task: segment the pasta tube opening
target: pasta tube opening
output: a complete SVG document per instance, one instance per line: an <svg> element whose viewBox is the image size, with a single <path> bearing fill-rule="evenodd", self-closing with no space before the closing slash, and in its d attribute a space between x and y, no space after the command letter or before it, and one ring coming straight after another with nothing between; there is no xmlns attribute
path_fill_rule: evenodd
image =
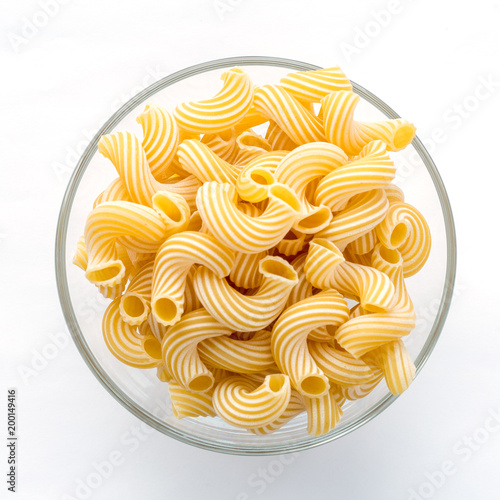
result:
<svg viewBox="0 0 500 500"><path fill-rule="evenodd" d="M157 319L164 324L170 324L176 319L179 314L178 305L172 299L162 297L157 299L154 303L154 312Z"/></svg>
<svg viewBox="0 0 500 500"><path fill-rule="evenodd" d="M213 375L208 375L204 374L202 375L198 375L188 382L188 386L189 390L199 392L203 392L211 388L214 382Z"/></svg>
<svg viewBox="0 0 500 500"><path fill-rule="evenodd" d="M107 262L100 265L97 265L92 269L87 268L86 275L87 279L94 283L98 283L105 286L107 282L116 278L119 278L116 282L120 282L120 277L125 274L125 267L122 262L118 261L110 261L112 262Z"/></svg>
<svg viewBox="0 0 500 500"><path fill-rule="evenodd" d="M274 374L270 376L269 375L268 381L267 379L269 389L273 392L277 392L281 391L285 384L287 380L287 378L282 374Z"/></svg>
<svg viewBox="0 0 500 500"><path fill-rule="evenodd" d="M250 176L253 181L258 184L265 186L274 184L274 179L272 174L268 171L264 169L255 169L251 174Z"/></svg>
<svg viewBox="0 0 500 500"><path fill-rule="evenodd" d="M402 124L396 131L394 134L393 143L394 149L398 150L405 148L409 144L410 144L415 134L415 127L410 124Z"/></svg>
<svg viewBox="0 0 500 500"><path fill-rule="evenodd" d="M315 212L308 216L300 220L297 224L297 229L304 232L309 229L316 229L321 228L330 222L332 214L329 208L325 206L322 206L317 208Z"/></svg>
<svg viewBox="0 0 500 500"><path fill-rule="evenodd" d="M397 264L399 263L401 259L401 255L399 251L390 249L382 245L378 245L377 249L381 258L387 262L391 264Z"/></svg>
<svg viewBox="0 0 500 500"><path fill-rule="evenodd" d="M156 337L152 335L148 335L143 342L143 347L145 351L151 358L156 359L162 359L162 349L161 344Z"/></svg>
<svg viewBox="0 0 500 500"><path fill-rule="evenodd" d="M406 239L408 236L408 227L403 221L395 226L390 237L390 241L391 245L395 248L399 247ZM398 261L394 262L395 263Z"/></svg>
<svg viewBox="0 0 500 500"><path fill-rule="evenodd" d="M266 257L261 261L260 265L260 269L261 273L268 276L272 275L280 277L290 281L294 281L299 280L296 271L285 261L278 260L275 258L270 257Z"/></svg>
<svg viewBox="0 0 500 500"><path fill-rule="evenodd" d="M122 300L120 304L122 314L129 318L133 320L138 320L140 319L145 320L148 312L149 307L144 299L135 293L131 293L130 295L125 295Z"/></svg>
<svg viewBox="0 0 500 500"><path fill-rule="evenodd" d="M301 392L309 397L313 397L317 396L322 395L329 389L329 382L325 376L316 375L312 375L304 378L300 382L300 386Z"/></svg>
<svg viewBox="0 0 500 500"><path fill-rule="evenodd" d="M285 185L281 185L275 184L270 187L270 195L276 198L281 200L288 205L297 212L300 212L301 208L300 202L294 192L289 188Z"/></svg>
<svg viewBox="0 0 500 500"><path fill-rule="evenodd" d="M179 223L183 221L185 217L175 202L167 195L163 193L159 192L154 195L153 200L154 205L160 212L166 216L172 221L176 223Z"/></svg>

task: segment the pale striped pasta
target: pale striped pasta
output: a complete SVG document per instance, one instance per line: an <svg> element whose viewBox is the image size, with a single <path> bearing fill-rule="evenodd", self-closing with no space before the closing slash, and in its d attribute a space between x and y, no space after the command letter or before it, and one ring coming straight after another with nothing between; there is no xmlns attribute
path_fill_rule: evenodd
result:
<svg viewBox="0 0 500 500"><path fill-rule="evenodd" d="M324 177L339 167L347 163L348 159L344 152L336 146L322 142L313 142L299 147L288 153L278 165L274 173L275 180L287 185L295 191L301 203L301 215L294 225L295 230L308 234L314 234L326 227L332 216L330 209L325 206L315 206L310 203L306 196L308 186L314 180Z"/></svg>
<svg viewBox="0 0 500 500"><path fill-rule="evenodd" d="M199 343L208 338L224 335L230 335L232 330L216 321L206 310L200 309L185 315L173 326L169 329L162 341L162 348L163 362L168 372L172 375L173 379L186 388L195 392L203 392L208 390L213 386L214 376L201 360L197 348Z"/></svg>
<svg viewBox="0 0 500 500"><path fill-rule="evenodd" d="M217 133L227 129L236 124L243 119L252 106L254 95L254 89L248 74L238 68L232 68L222 74L223 86L220 92L210 99L203 101L182 103L175 108L174 117L181 128L187 131L195 133Z"/></svg>
<svg viewBox="0 0 500 500"><path fill-rule="evenodd" d="M150 310L151 294L151 287L153 272L154 260L143 266L130 282L126 291L121 298L120 303L120 313L124 321L133 326L137 326L144 322L147 318Z"/></svg>
<svg viewBox="0 0 500 500"><path fill-rule="evenodd" d="M221 278L228 275L234 263L234 253L220 244L217 240L206 234L186 231L175 235L168 239L161 247L156 255L152 283L152 310L158 322L166 326L175 324L180 319L184 309L184 295L186 278L192 265L199 264L206 266Z"/></svg>
<svg viewBox="0 0 500 500"><path fill-rule="evenodd" d="M301 301L286 309L278 319L274 327L271 346L276 362L281 371L289 376L293 388L303 395L311 397L318 397L325 394L329 388L329 381L322 371L317 365L309 352L307 344L307 338L310 332L319 327L327 325L331 326L335 334L335 328L348 320L348 307L341 295L334 291L325 291Z"/></svg>
<svg viewBox="0 0 500 500"><path fill-rule="evenodd" d="M385 247L393 249L397 248L401 254L403 262L404 277L410 277L417 273L423 266L429 257L431 246L431 237L429 227L425 219L420 212L411 205L403 202L395 202L390 205L386 216L376 228L378 238Z"/></svg>
<svg viewBox="0 0 500 500"><path fill-rule="evenodd" d="M185 170L192 174L202 183L212 181L216 181L220 183L228 183L234 185L241 169L229 163L216 155L208 146L197 140L186 140L178 147L178 154L179 162Z"/></svg>
<svg viewBox="0 0 500 500"><path fill-rule="evenodd" d="M128 202L107 202L99 205L89 214L85 228L85 244L88 255L88 265L86 271L86 277L96 285L111 286L118 284L124 279L126 272L124 263L119 259L115 243L119 236L133 236L139 238L159 247L167 231L165 224L158 212L148 207Z"/></svg>
<svg viewBox="0 0 500 500"><path fill-rule="evenodd" d="M98 146L99 151L113 163L132 201L147 206L152 206L153 195L159 190L181 194L191 206L200 183L192 178L168 179L165 183L161 183L156 180L151 172L144 149L136 136L128 132L117 132L112 134L105 135L100 138Z"/></svg>
<svg viewBox="0 0 500 500"><path fill-rule="evenodd" d="M219 368L238 373L248 373L261 372L275 365L270 346L271 338L271 332L266 330L260 330L262 331L252 332L252 336L248 339L244 340L240 340L224 336L210 338L201 342L198 346L198 352L201 359L207 366Z"/></svg>
<svg viewBox="0 0 500 500"><path fill-rule="evenodd" d="M137 333L137 329L124 322L119 312L119 298L115 298L109 305L104 314L102 324L104 340L111 353L120 361L130 366L138 368L152 368L160 365L161 361L150 356L143 348L141 336Z"/></svg>
<svg viewBox="0 0 500 500"><path fill-rule="evenodd" d="M286 91L297 99L303 102L320 102L322 98L334 91L352 91L352 84L338 65L334 67L316 70L291 73L280 79L280 84Z"/></svg>
<svg viewBox="0 0 500 500"><path fill-rule="evenodd" d="M303 402L308 418L307 432L311 435L316 436L321 436L333 430L339 421L343 413L341 408L337 401L337 394L338 390L336 387L332 387L325 393L318 397L311 397L303 396Z"/></svg>
<svg viewBox="0 0 500 500"><path fill-rule="evenodd" d="M393 180L396 169L386 150L385 144L381 141L373 141L363 148L358 158L334 170L320 181L315 192L315 203L319 205L323 204L329 207L332 211L336 212L343 209L354 195L375 189L383 188Z"/></svg>
<svg viewBox="0 0 500 500"><path fill-rule="evenodd" d="M358 385L370 382L373 378L374 374L370 366L363 361L355 358L347 352L336 349L334 342L317 342L308 340L308 348L310 353L317 365L327 377L330 382L340 385Z"/></svg>
<svg viewBox="0 0 500 500"><path fill-rule="evenodd" d="M415 366L403 340L415 326L416 315L404 281L422 268L430 254L430 230L421 213L404 201L403 191L393 183L398 162L387 153L407 146L415 135L414 125L401 119L369 123L353 119L359 99L343 71L337 67L289 74L276 85L255 85L241 68L228 69L222 74L223 88L211 99L181 103L172 111L150 103L136 119L142 129L142 139L125 130L102 136L97 148L113 165L119 175L96 197L72 261L110 302L102 320L103 339L114 357L132 367L153 369L158 383L167 383L174 418L215 417L264 438L286 425L298 415L307 416L307 432L312 436L323 436L334 429L342 415L342 404L370 395L384 377L389 391L396 395L407 389L415 375Z"/></svg>
<svg viewBox="0 0 500 500"><path fill-rule="evenodd" d="M325 135L328 141L339 146L349 155L356 155L370 142L374 140L383 140L390 151L398 151L406 147L412 140L415 134L415 126L404 119L396 119L377 122L359 122L354 120L354 111L361 97L350 91L336 91L329 94L322 99L321 104Z"/></svg>
<svg viewBox="0 0 500 500"><path fill-rule="evenodd" d="M191 391L175 381L169 381L168 389L172 407L173 414L178 420L187 417L212 417L217 416L213 407L212 400L213 391L201 392L197 392Z"/></svg>
<svg viewBox="0 0 500 500"><path fill-rule="evenodd" d="M323 125L321 121L302 104L288 93L281 87L277 85L263 85L256 90L254 99L254 103L256 110L269 119L277 123L280 128L287 134L294 143L301 145L310 142L321 141L325 140Z"/></svg>
<svg viewBox="0 0 500 500"><path fill-rule="evenodd" d="M272 149L272 150L276 151L277 150L290 151L294 149L298 146L279 126L276 122L270 121L265 137Z"/></svg>
<svg viewBox="0 0 500 500"><path fill-rule="evenodd" d="M285 150L274 152L264 153L255 159L250 161L240 172L236 182L236 186L239 196L244 200L249 202L256 203L265 200L269 194L269 186L276 183L274 175L275 168L286 154Z"/></svg>
<svg viewBox="0 0 500 500"><path fill-rule="evenodd" d="M214 408L218 416L234 426L248 429L259 428L270 424L278 419L287 409L291 393L290 381L286 375L280 374L268 375L261 385L240 376L229 377L218 384L215 389L212 400Z"/></svg>
<svg viewBox="0 0 500 500"><path fill-rule="evenodd" d="M281 312L285 305L291 290L298 281L297 275L293 267L281 258L267 256L259 262L259 270L263 277L261 284L255 293L249 296L244 295L233 288L224 279L219 277L207 267L201 267L196 271L194 283L196 292L206 310L221 323L230 327L235 331L255 331L266 328Z"/></svg>
<svg viewBox="0 0 500 500"><path fill-rule="evenodd" d="M290 188L282 185L272 185L269 190L269 202L265 211L258 217L254 218L243 213L237 209L237 193L235 188L229 184L219 184L215 182L207 182L198 190L197 203L198 210L209 232L222 243L233 250L250 253L258 253L269 249L276 245L290 229L300 213L300 203L295 194Z"/></svg>
<svg viewBox="0 0 500 500"><path fill-rule="evenodd" d="M208 147L209 147L216 156L232 164L238 153L238 147L236 141L237 137L237 133L234 127L230 128L215 134L204 134L200 141Z"/></svg>
<svg viewBox="0 0 500 500"><path fill-rule="evenodd" d="M378 189L358 194L351 198L344 209L336 213L328 225L316 234L316 237L326 239L333 242L342 252L349 243L353 242L364 235L374 230L377 225L383 221L389 207L387 197L383 189Z"/></svg>
<svg viewBox="0 0 500 500"><path fill-rule="evenodd" d="M171 176L174 172L169 168L174 159L179 141L179 132L177 124L172 115L164 108L155 104L148 104L143 112L137 117L137 121L141 126L143 130L143 139L142 143L147 159L150 170L154 178L161 182Z"/></svg>
<svg viewBox="0 0 500 500"><path fill-rule="evenodd" d="M265 435L274 433L298 415L305 411L303 399L296 391L292 389L289 402L284 412L274 421L264 426L250 429L251 432L257 435Z"/></svg>

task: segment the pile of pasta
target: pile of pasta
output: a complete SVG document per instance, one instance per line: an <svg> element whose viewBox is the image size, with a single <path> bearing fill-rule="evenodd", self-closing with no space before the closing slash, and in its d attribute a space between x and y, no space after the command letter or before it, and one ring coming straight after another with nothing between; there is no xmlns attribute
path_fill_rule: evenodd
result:
<svg viewBox="0 0 500 500"><path fill-rule="evenodd" d="M416 317L404 280L421 270L430 252L430 232L424 217L404 199L403 193L393 182L396 167L389 154L407 146L414 137L415 127L403 118L371 123L354 119L359 98L338 66L322 70L290 73L276 85L255 86L243 69L233 68L222 73L222 90L205 101L180 103L172 112L151 103L137 119L143 130L142 139L127 131L102 136L98 149L114 166L119 176L98 196L89 215L73 261L111 302L103 315L103 337L112 354L125 364L142 369L156 368L159 380L167 383L175 417L217 416L230 424L260 435L274 432L303 411L307 414L307 431L316 437L332 431L341 417L343 403L367 396L383 378L393 395L405 391L415 375L415 367L402 339L414 329Z"/></svg>

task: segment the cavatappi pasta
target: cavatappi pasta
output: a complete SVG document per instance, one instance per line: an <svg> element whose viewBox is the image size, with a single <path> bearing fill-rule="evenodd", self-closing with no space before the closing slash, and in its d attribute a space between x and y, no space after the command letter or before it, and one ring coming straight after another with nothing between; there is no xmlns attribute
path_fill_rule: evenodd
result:
<svg viewBox="0 0 500 500"><path fill-rule="evenodd" d="M219 417L229 424L261 436L275 432L298 415L305 414L308 434L319 437L335 428L348 404L370 394L384 379L391 394L402 394L415 377L415 367L404 340L415 326L416 314L404 280L422 269L431 251L431 234L423 214L405 200L402 190L393 183L396 169L392 153L406 147L414 137L416 127L404 119L369 122L360 121L355 113L359 99L343 71L337 67L288 74L277 83L256 86L240 67L222 73L222 88L216 95L167 109L158 104L148 104L137 118L143 136L124 130L100 137L98 149L112 164L118 175L95 200L72 259L103 296L111 300L102 320L103 339L113 356L130 367L155 370L156 380L166 384L175 418Z"/></svg>

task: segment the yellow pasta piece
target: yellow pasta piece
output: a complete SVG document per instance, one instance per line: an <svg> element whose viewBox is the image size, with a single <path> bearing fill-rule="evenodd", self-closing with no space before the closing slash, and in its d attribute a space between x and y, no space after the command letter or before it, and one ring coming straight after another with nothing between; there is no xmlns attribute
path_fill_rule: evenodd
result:
<svg viewBox="0 0 500 500"><path fill-rule="evenodd" d="M198 352L202 361L208 366L219 368L238 373L248 373L261 372L275 365L270 346L271 338L271 332L266 330L253 332L251 337L245 340L240 340L224 336L216 337L205 340L198 345Z"/></svg>
<svg viewBox="0 0 500 500"><path fill-rule="evenodd" d="M241 133L236 140L239 150L234 163L239 166L247 165L250 161L261 156L262 155L271 151L271 146L265 138L257 134L252 129Z"/></svg>
<svg viewBox="0 0 500 500"><path fill-rule="evenodd" d="M275 360L281 371L289 376L293 388L303 395L311 397L318 397L325 394L329 388L329 382L327 378L317 365L309 352L307 344L307 337L311 331L321 326L330 325L334 334L335 328L347 321L349 312L345 301L340 294L334 291L325 291L316 295L298 302L285 310L274 325L271 346Z"/></svg>
<svg viewBox="0 0 500 500"><path fill-rule="evenodd" d="M230 128L215 134L204 134L200 141L211 149L214 154L221 159L232 164L238 153L238 149L236 141L237 133L234 127Z"/></svg>
<svg viewBox="0 0 500 500"><path fill-rule="evenodd" d="M176 122L172 115L164 108L155 104L148 104L143 112L137 117L137 121L141 126L143 130L143 139L142 144L152 176L159 181L169 178L173 173L170 167L175 158L177 147L179 143L179 130Z"/></svg>
<svg viewBox="0 0 500 500"><path fill-rule="evenodd" d="M302 102L311 102L316 103L320 102L322 98L334 91L352 91L352 85L350 81L338 66L329 68L291 73L280 79L280 83L287 92Z"/></svg>
<svg viewBox="0 0 500 500"><path fill-rule="evenodd" d="M83 234L77 241L77 246L76 251L72 260L72 263L84 271L87 269L88 257L85 244L85 238Z"/></svg>
<svg viewBox="0 0 500 500"><path fill-rule="evenodd" d="M248 74L239 68L232 68L222 74L223 87L219 93L212 98L204 101L182 103L175 108L174 117L181 128L187 131L195 133L216 133L221 132L233 126L243 119L252 106L254 94L253 86Z"/></svg>
<svg viewBox="0 0 500 500"><path fill-rule="evenodd" d="M390 250L379 244L375 247L372 257L372 264L390 278L395 288L394 300L389 311L382 313L365 314L351 319L340 327L335 334L335 338L340 345L351 354L358 359L373 350L389 342L395 341L410 333L415 326L415 315L413 305L409 296L404 282L402 258L397 250Z"/></svg>
<svg viewBox="0 0 500 500"><path fill-rule="evenodd" d="M265 137L271 147L273 151L283 150L284 151L291 151L298 146L279 126L276 122L270 121Z"/></svg>
<svg viewBox="0 0 500 500"><path fill-rule="evenodd" d="M160 365L161 361L150 356L143 348L141 336L137 334L136 328L129 325L123 321L119 312L119 298L115 298L109 305L104 313L102 325L104 340L111 353L120 361L130 366L138 368L152 368Z"/></svg>
<svg viewBox="0 0 500 500"><path fill-rule="evenodd" d="M342 253L332 242L318 238L311 241L304 269L308 280L316 287L323 289L334 288L349 298L359 300L364 310L376 312L388 310L391 306L395 295L395 287L387 275L373 268L352 263L346 261Z"/></svg>
<svg viewBox="0 0 500 500"><path fill-rule="evenodd" d="M406 147L412 140L415 135L415 126L404 119L396 119L377 122L359 122L354 120L354 111L361 97L350 91L335 91L324 97L321 101L321 105L325 134L328 141L339 146L349 155L356 155L370 142L374 140L383 140L390 151L398 151Z"/></svg>
<svg viewBox="0 0 500 500"><path fill-rule="evenodd" d="M373 230L382 221L386 215L389 205L384 189L378 189L358 194L351 198L344 209L336 213L328 225L322 230L317 233L315 237L326 239L333 242L342 252L347 245Z"/></svg>
<svg viewBox="0 0 500 500"><path fill-rule="evenodd" d="M300 213L300 203L295 194L291 189L283 185L272 185L269 189L269 201L266 209L260 216L255 218L242 213L237 207L237 193L235 188L229 184L219 184L215 182L207 182L199 189L197 197L197 205L199 213L210 233L225 245L234 250L249 253L258 253L269 249L276 245L291 228Z"/></svg>
<svg viewBox="0 0 500 500"><path fill-rule="evenodd" d="M193 392L174 381L170 381L168 387L173 413L178 420L187 417L205 417L207 416L212 417L217 416L213 407L212 400L213 391L201 392Z"/></svg>
<svg viewBox="0 0 500 500"><path fill-rule="evenodd" d="M113 163L132 201L136 203L151 207L154 194L158 191L168 191L182 196L191 208L193 208L197 190L200 184L198 180L192 176L185 178L177 178L173 177L161 183L156 180L151 172L144 149L136 136L128 132L118 132L102 136L99 141L98 148L101 153Z"/></svg>
<svg viewBox="0 0 500 500"><path fill-rule="evenodd" d="M303 400L301 396L296 392L292 388L289 402L287 408L282 414L282 415L272 422L264 426L250 429L251 432L257 435L266 435L271 434L278 430L285 425L291 420L301 413L305 411Z"/></svg>
<svg viewBox="0 0 500 500"><path fill-rule="evenodd" d="M208 390L213 386L214 376L201 360L197 348L200 342L209 338L224 335L230 335L232 330L216 321L206 310L200 309L185 315L173 326L169 330L162 340L162 348L163 362L167 370L177 382L187 389L196 392L203 392Z"/></svg>
<svg viewBox="0 0 500 500"><path fill-rule="evenodd" d="M303 402L308 418L308 423L307 430L310 435L319 436L326 434L335 428L343 413L341 408L337 401L337 388L333 387L324 394L318 397L303 397Z"/></svg>
<svg viewBox="0 0 500 500"><path fill-rule="evenodd" d="M154 260L144 265L140 271L133 277L126 291L121 298L119 309L123 320L132 326L137 326L144 322L147 318L150 310L151 294L151 288Z"/></svg>
<svg viewBox="0 0 500 500"><path fill-rule="evenodd" d="M368 232L360 236L356 239L351 242L347 245L347 250L348 254L361 255L367 254L372 251L378 241L378 237L375 229L373 229Z"/></svg>
<svg viewBox="0 0 500 500"><path fill-rule="evenodd" d="M296 255L304 248L311 236L297 231L293 229L289 231L277 245L276 248L280 253L286 256L291 256Z"/></svg>
<svg viewBox="0 0 500 500"><path fill-rule="evenodd" d="M202 308L202 304L196 294L194 287L194 277L196 270L196 265L194 265L190 268L186 278L184 294L184 307L183 314L186 314L195 310Z"/></svg>
<svg viewBox="0 0 500 500"><path fill-rule="evenodd" d="M223 277L228 275L234 263L234 253L220 244L217 240L206 234L186 231L170 237L161 247L156 255L152 283L152 311L158 322L166 326L175 324L180 319L184 309L184 294L187 276L192 265L199 264L206 266L214 272L216 276Z"/></svg>
<svg viewBox="0 0 500 500"><path fill-rule="evenodd" d="M364 148L357 159L334 170L320 181L315 192L315 203L319 205L323 204L329 207L332 211L336 212L343 209L354 195L375 189L383 188L391 182L395 175L396 169L386 150L385 144L381 141L373 141Z"/></svg>
<svg viewBox="0 0 500 500"><path fill-rule="evenodd" d="M327 377L330 382L341 385L360 385L369 382L373 379L374 374L369 365L363 361L355 358L347 352L339 350L335 346L334 342L317 342L308 340L308 348L310 353L317 365Z"/></svg>
<svg viewBox="0 0 500 500"><path fill-rule="evenodd" d="M268 255L268 251L264 251L255 254L251 254L239 252L235 252L235 259L233 267L230 272L229 277L234 284L238 287L250 289L259 287L262 281L262 275L259 270L260 262Z"/></svg>
<svg viewBox="0 0 500 500"><path fill-rule="evenodd" d="M266 200L269 194L269 187L277 182L274 177L275 168L278 164L287 153L283 151L273 151L261 155L257 158L249 162L239 173L236 183L236 187L239 195L243 200L254 203Z"/></svg>
<svg viewBox="0 0 500 500"><path fill-rule="evenodd" d="M398 249L403 259L403 268L405 277L410 277L417 273L423 266L427 260L430 253L431 245L431 236L429 227L425 219L419 211L409 204L402 202L395 202L391 204L385 217L376 228L377 235L381 243L386 247L392 249Z"/></svg>
<svg viewBox="0 0 500 500"><path fill-rule="evenodd" d="M270 120L276 122L281 129L287 134L294 143L301 145L310 142L325 141L325 137L322 122L302 104L288 93L281 87L277 85L263 85L256 90L254 100L255 109Z"/></svg>
<svg viewBox="0 0 500 500"><path fill-rule="evenodd" d="M109 201L132 201L120 177L118 177L110 183L106 189L94 200L93 208L102 203Z"/></svg>
<svg viewBox="0 0 500 500"><path fill-rule="evenodd" d="M195 176L201 183L212 181L216 181L220 183L228 183L234 185L241 169L229 163L216 155L208 146L197 140L186 140L178 147L178 157L180 163L184 169Z"/></svg>
<svg viewBox="0 0 500 500"><path fill-rule="evenodd" d="M261 385L240 376L229 377L216 386L213 396L213 406L218 416L234 426L249 429L263 427L277 420L287 409L291 393L290 382L287 376L282 374L268 375Z"/></svg>
<svg viewBox="0 0 500 500"><path fill-rule="evenodd" d="M236 331L246 332L259 330L268 326L280 313L285 305L291 290L298 281L297 274L291 265L281 258L268 256L261 260L259 264L259 270L263 277L261 284L253 295L244 295L233 288L223 279L207 268L201 267L196 271L194 283L197 295L207 311L221 323L226 325Z"/></svg>
<svg viewBox="0 0 500 500"><path fill-rule="evenodd" d="M119 236L133 236L146 241L158 247L164 238L167 231L167 227L158 212L148 207L128 202L107 202L99 205L88 216L85 228L85 244L88 254L88 265L86 271L86 277L92 282L98 285L111 286L118 284L124 279L126 272L124 263L119 259L115 243Z"/></svg>

